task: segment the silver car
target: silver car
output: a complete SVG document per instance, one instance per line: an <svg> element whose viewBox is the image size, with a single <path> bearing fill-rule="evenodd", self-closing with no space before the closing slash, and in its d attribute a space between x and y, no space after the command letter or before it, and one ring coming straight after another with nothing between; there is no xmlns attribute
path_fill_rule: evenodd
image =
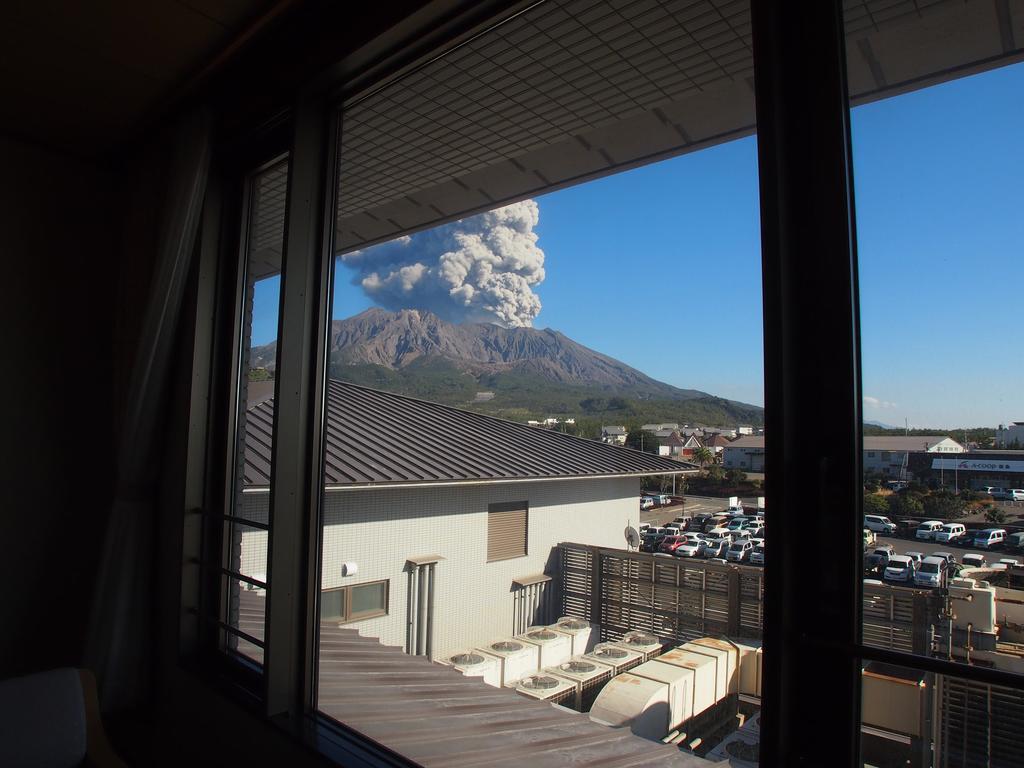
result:
<svg viewBox="0 0 1024 768"><path fill-rule="evenodd" d="M888 559L883 576L884 580L889 581L909 583L913 583L916 570L914 561L909 557L905 555L891 555Z"/></svg>

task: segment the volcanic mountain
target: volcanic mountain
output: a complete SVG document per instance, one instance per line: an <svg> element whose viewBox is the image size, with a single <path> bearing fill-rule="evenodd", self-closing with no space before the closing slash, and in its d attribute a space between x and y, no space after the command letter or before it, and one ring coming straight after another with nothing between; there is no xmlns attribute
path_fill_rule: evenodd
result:
<svg viewBox="0 0 1024 768"><path fill-rule="evenodd" d="M690 411L699 420L762 423L763 409L689 389L681 389L659 381L619 361L588 348L552 329L506 328L486 323L452 324L427 311L412 310L390 311L372 307L358 315L332 323L330 346L331 376L344 380L455 404L474 402L475 407L492 412L519 410L554 413L593 412L630 409L630 402L645 404L641 411L664 413L666 419ZM252 349L251 365L273 369L276 352L274 343Z"/></svg>

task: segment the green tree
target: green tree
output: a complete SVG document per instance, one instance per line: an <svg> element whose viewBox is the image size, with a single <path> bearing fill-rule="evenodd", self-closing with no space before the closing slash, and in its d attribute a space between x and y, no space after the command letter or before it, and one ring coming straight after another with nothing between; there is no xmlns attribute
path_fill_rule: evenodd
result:
<svg viewBox="0 0 1024 768"><path fill-rule="evenodd" d="M727 483L731 485L737 485L746 482L747 478L746 474L742 470L736 469L730 469L726 471L724 478Z"/></svg>
<svg viewBox="0 0 1024 768"><path fill-rule="evenodd" d="M990 504L984 515L986 521L995 524L1002 524L1006 522L1008 518L1007 513L1000 508Z"/></svg>
<svg viewBox="0 0 1024 768"><path fill-rule="evenodd" d="M711 465L705 469L705 477L711 481L722 481L724 474L722 467L718 465Z"/></svg>
<svg viewBox="0 0 1024 768"><path fill-rule="evenodd" d="M923 500L923 506L924 512L928 517L938 519L954 519L964 515L967 503L961 498L950 493L939 492L930 495Z"/></svg>
<svg viewBox="0 0 1024 768"><path fill-rule="evenodd" d="M697 462L702 469L707 465L713 462L714 458L714 452L710 449L704 446L694 449L692 456L693 461Z"/></svg>
<svg viewBox="0 0 1024 768"><path fill-rule="evenodd" d="M890 516L916 517L922 515L924 510L923 504L916 495L908 493L897 493L889 497L888 507Z"/></svg>
<svg viewBox="0 0 1024 768"><path fill-rule="evenodd" d="M865 494L862 507L864 515L875 515L884 516L888 514L890 510L889 504L885 498L876 494Z"/></svg>
<svg viewBox="0 0 1024 768"><path fill-rule="evenodd" d="M636 450L640 450L657 455L658 454L659 442L656 436L639 429L632 429L628 431L626 439L626 446Z"/></svg>

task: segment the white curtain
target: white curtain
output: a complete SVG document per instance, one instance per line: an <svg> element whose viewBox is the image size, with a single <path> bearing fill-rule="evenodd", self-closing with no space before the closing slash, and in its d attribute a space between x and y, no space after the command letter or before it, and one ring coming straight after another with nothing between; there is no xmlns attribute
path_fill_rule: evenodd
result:
<svg viewBox="0 0 1024 768"><path fill-rule="evenodd" d="M94 671L100 684L100 699L106 711L119 710L142 702L152 683L154 605L156 590L158 484L162 459L162 429L168 398L168 382L179 327L186 283L196 251L199 224L209 173L211 149L211 117L205 110L186 114L171 131L171 152L166 174L156 173L149 183L163 185L164 198L159 217L160 236L152 256L156 259L122 412L114 499L103 546L85 651L85 665ZM145 257L130 253L127 258Z"/></svg>

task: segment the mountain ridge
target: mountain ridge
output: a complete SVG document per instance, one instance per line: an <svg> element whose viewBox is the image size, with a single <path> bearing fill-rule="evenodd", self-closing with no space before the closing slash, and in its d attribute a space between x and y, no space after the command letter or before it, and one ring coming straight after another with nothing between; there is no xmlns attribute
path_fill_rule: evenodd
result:
<svg viewBox="0 0 1024 768"><path fill-rule="evenodd" d="M658 402L657 412L678 411L678 407L690 402L695 410L745 422L762 422L762 408L718 397L698 390L680 388L657 380L609 356L589 348L553 329L507 328L486 323L452 324L427 311L412 310L389 311L371 307L358 315L332 322L329 347L331 376L360 384L456 403L471 403L479 410L491 412L514 409L555 413L621 411L621 402L608 409L609 400L627 399L646 412ZM272 370L277 346L273 343L252 349L250 365ZM479 390L494 391L494 398L480 403L475 397Z"/></svg>

